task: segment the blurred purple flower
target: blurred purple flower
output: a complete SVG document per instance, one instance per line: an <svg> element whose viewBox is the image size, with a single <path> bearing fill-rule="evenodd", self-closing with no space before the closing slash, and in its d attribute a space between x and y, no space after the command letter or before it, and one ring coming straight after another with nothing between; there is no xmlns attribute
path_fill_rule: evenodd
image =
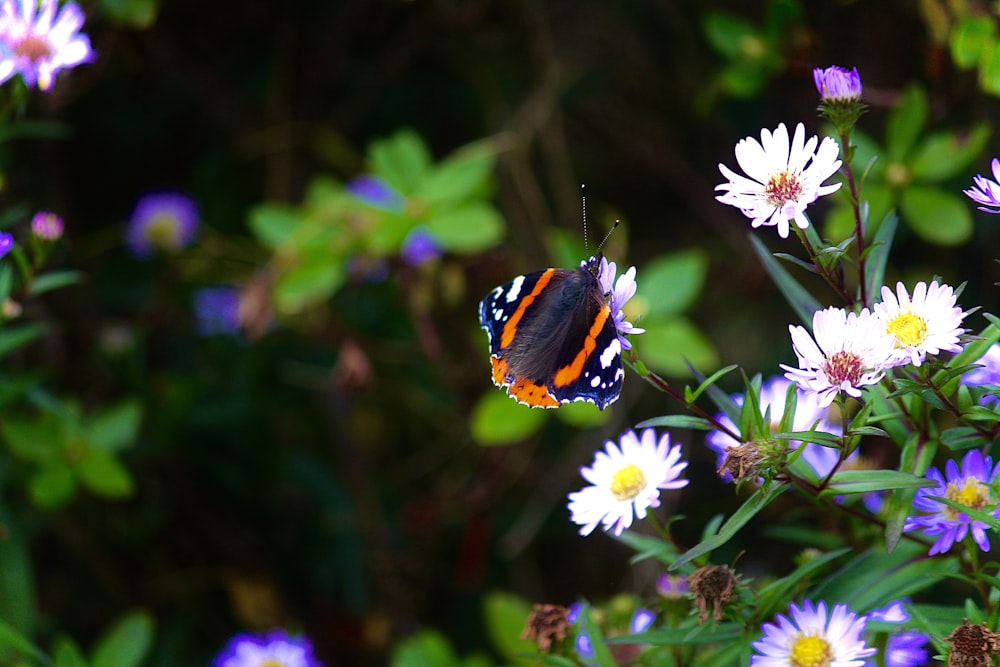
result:
<svg viewBox="0 0 1000 667"><path fill-rule="evenodd" d="M64 230L64 223L61 217L52 212L44 211L39 211L32 218L31 226L33 234L39 239L47 241L56 241L62 237Z"/></svg>
<svg viewBox="0 0 1000 667"><path fill-rule="evenodd" d="M0 10L0 84L20 72L28 88L36 85L42 91L50 91L55 76L61 69L70 68L93 59L94 54L87 36L78 32L84 23L84 13L76 3L69 2L59 9L57 0L41 0L40 7L37 0L3 0Z"/></svg>
<svg viewBox="0 0 1000 667"><path fill-rule="evenodd" d="M204 336L223 334L234 334L238 332L240 325L240 292L236 288L224 286L202 288L196 291L193 296L193 307L196 319L195 326L198 333Z"/></svg>
<svg viewBox="0 0 1000 667"><path fill-rule="evenodd" d="M440 247L433 235L423 227L415 227L407 236L403 243L400 253L403 260L411 266L418 266L437 258L441 256L442 252Z"/></svg>
<svg viewBox="0 0 1000 667"><path fill-rule="evenodd" d="M976 363L983 365L962 375L960 380L961 384L979 388L991 387L995 390L1000 390L1000 343L994 343ZM980 402L985 405L997 405L1000 401L996 395L987 393L981 397Z"/></svg>
<svg viewBox="0 0 1000 667"><path fill-rule="evenodd" d="M305 636L291 637L283 630L273 630L262 636L245 633L238 634L231 638L212 664L213 667L324 667L314 656L311 642Z"/></svg>
<svg viewBox="0 0 1000 667"><path fill-rule="evenodd" d="M198 208L193 199L179 192L158 192L148 194L139 199L128 223L125 234L126 245L135 256L143 258L150 256L156 250L175 252L189 246L196 236L200 222Z"/></svg>
<svg viewBox="0 0 1000 667"><path fill-rule="evenodd" d="M346 189L353 195L369 205L397 212L401 212L405 198L382 179L374 175L364 174L353 179L346 184Z"/></svg>
<svg viewBox="0 0 1000 667"><path fill-rule="evenodd" d="M668 599L675 600L684 598L690 588L686 577L682 575L664 574L659 577L657 584L657 592L662 596Z"/></svg>
<svg viewBox="0 0 1000 667"><path fill-rule="evenodd" d="M1000 160L993 158L991 165L994 181L979 174L974 177L974 187L962 192L979 204L979 210L992 214L1000 213Z"/></svg>
<svg viewBox="0 0 1000 667"><path fill-rule="evenodd" d="M0 258L6 255L13 247L14 243L14 239L11 234L4 232L0 232Z"/></svg>
<svg viewBox="0 0 1000 667"><path fill-rule="evenodd" d="M639 634L644 632L652 625L655 620L656 615L654 611L643 608L638 608L632 615L629 626L629 633L634 634Z"/></svg>

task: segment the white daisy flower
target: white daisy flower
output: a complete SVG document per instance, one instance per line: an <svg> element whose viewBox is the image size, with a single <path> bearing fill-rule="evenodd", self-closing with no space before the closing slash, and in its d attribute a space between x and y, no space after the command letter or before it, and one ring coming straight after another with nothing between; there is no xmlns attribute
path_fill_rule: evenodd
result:
<svg viewBox="0 0 1000 667"><path fill-rule="evenodd" d="M581 535L589 535L600 522L605 531L613 530L616 536L632 525L633 518L644 519L648 508L660 506L660 491L664 489L677 489L687 485L689 480L677 479L688 463L680 460L681 454L679 445L670 446L668 433L663 434L658 441L654 429L645 429L639 437L631 430L622 435L619 446L608 440L604 451L598 451L591 467L581 469L581 475L593 485L569 495L569 509L572 515L572 521L582 526L579 531Z"/></svg>
<svg viewBox="0 0 1000 667"><path fill-rule="evenodd" d="M886 334L885 325L866 308L860 314L848 313L842 309L833 307L815 312L813 318L814 340L802 326L789 326L794 350L798 358L799 369L781 363L786 378L798 384L804 391L815 393L822 407L829 406L837 394L842 391L855 398L861 397L860 387L878 382L884 376L884 368L888 367L893 353L893 338Z"/></svg>
<svg viewBox="0 0 1000 667"><path fill-rule="evenodd" d="M844 604L835 605L828 619L826 606L823 601L814 606L811 601L805 600L801 608L794 603L789 606L790 618L780 613L776 617L776 624L768 623L763 624L764 637L753 644L756 654L751 657L750 667L862 667L865 658L875 654L877 649L868 647L861 636L866 624L866 618L853 612Z"/></svg>
<svg viewBox="0 0 1000 667"><path fill-rule="evenodd" d="M721 163L718 168L730 182L717 185L715 189L724 191L716 200L740 208L745 215L752 219L752 227L775 226L781 238L788 238L791 219L802 229L809 227L809 221L804 212L807 206L820 197L832 193L841 187L841 183L821 185L840 168L839 147L833 137L825 137L817 149L818 137L813 136L806 142L804 124L798 123L790 146L787 128L781 123L773 133L762 128L760 143L754 137L746 137L737 144L735 151L737 162L749 178L737 174Z"/></svg>
<svg viewBox="0 0 1000 667"><path fill-rule="evenodd" d="M882 302L874 305L874 312L883 324L887 333L893 337L895 347L891 367L911 363L915 366L920 366L927 354L935 355L942 351L959 352L962 348L958 341L963 331L961 323L965 315L961 308L956 306L956 296L952 287L934 281L928 286L923 282L918 282L911 297L902 283L897 283L896 295L886 285L881 288Z"/></svg>
<svg viewBox="0 0 1000 667"><path fill-rule="evenodd" d="M627 335L644 333L645 329L633 326L627 319L622 307L634 296L637 290L637 284L635 279L636 267L632 266L625 272L617 277L617 267L615 262L609 262L602 255L597 278L604 294L609 295L609 304L619 341L623 350L632 350L632 345Z"/></svg>

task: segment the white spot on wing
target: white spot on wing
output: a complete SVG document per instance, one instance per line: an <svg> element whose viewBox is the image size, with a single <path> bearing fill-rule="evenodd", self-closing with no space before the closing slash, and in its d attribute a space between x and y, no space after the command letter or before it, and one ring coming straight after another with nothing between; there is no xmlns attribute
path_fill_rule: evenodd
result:
<svg viewBox="0 0 1000 667"><path fill-rule="evenodd" d="M515 278L511 281L509 290L506 296L506 301L510 303L514 302L519 296L524 280L524 275Z"/></svg>
<svg viewBox="0 0 1000 667"><path fill-rule="evenodd" d="M621 345L617 337L612 341L600 355L601 368L609 368L616 357L619 356L622 350Z"/></svg>
<svg viewBox="0 0 1000 667"><path fill-rule="evenodd" d="M591 381L590 383L592 387L596 388L601 384L601 380L600 376L594 376Z"/></svg>

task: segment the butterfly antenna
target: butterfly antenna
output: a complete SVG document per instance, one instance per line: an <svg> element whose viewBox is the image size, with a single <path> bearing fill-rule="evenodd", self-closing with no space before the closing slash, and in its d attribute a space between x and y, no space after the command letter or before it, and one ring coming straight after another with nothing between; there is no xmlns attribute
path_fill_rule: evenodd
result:
<svg viewBox="0 0 1000 667"><path fill-rule="evenodd" d="M610 236L614 231L620 224L620 219L616 219L612 228L606 235L598 247L598 253L601 249Z"/></svg>
<svg viewBox="0 0 1000 667"><path fill-rule="evenodd" d="M585 256L589 256L589 247L587 231L586 203L585 184L581 184L582 215L583 229L583 234L585 246Z"/></svg>

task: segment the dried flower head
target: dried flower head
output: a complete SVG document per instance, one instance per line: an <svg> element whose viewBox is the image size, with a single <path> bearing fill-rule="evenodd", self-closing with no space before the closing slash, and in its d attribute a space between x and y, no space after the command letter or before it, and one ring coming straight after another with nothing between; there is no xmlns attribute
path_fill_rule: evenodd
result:
<svg viewBox="0 0 1000 667"><path fill-rule="evenodd" d="M695 604L699 614L699 623L703 623L707 620L709 604L712 608L712 616L715 621L722 621L722 606L733 599L738 582L737 577L729 568L723 565L704 566L695 571L690 577L688 581L691 593L695 596Z"/></svg>
<svg viewBox="0 0 1000 667"><path fill-rule="evenodd" d="M994 633L987 628L985 624L978 625L969 623L967 619L963 619L962 624L953 630L944 640L952 645L948 657L948 667L986 667L991 664L992 655L1000 651L1000 635Z"/></svg>
<svg viewBox="0 0 1000 667"><path fill-rule="evenodd" d="M536 643L541 651L548 652L553 642L561 642L566 638L569 625L569 608L560 605L535 603L532 611L527 618L521 638L530 640Z"/></svg>

